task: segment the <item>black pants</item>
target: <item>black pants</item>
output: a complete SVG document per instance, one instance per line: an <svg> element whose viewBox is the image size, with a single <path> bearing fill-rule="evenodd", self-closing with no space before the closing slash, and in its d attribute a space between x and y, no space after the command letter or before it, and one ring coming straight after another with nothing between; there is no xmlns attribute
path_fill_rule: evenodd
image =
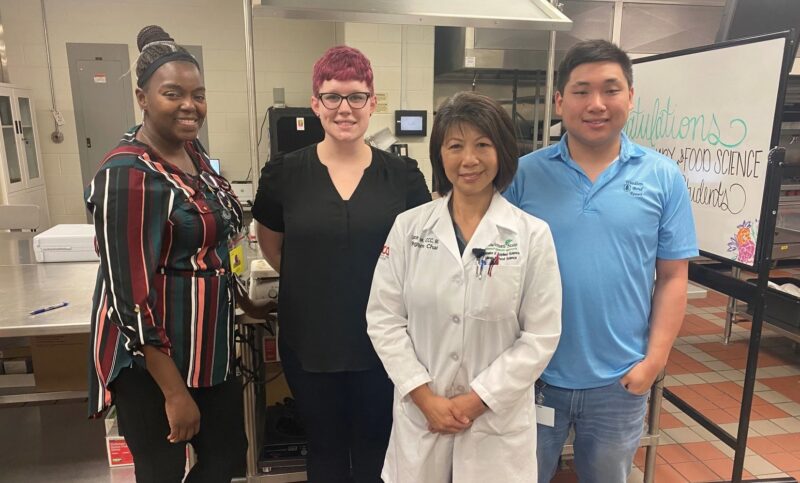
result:
<svg viewBox="0 0 800 483"><path fill-rule="evenodd" d="M163 394L152 377L143 367L136 366L122 370L111 386L118 417L119 428L133 456L137 483L179 483L184 480L186 443L170 443L167 439L170 430L164 407L165 401ZM244 430L242 388L237 378L231 377L227 382L207 388L188 389L201 413L200 430L190 441L197 455L197 462L186 478L186 483L229 483L233 477L245 475L247 440Z"/></svg>
<svg viewBox="0 0 800 483"><path fill-rule="evenodd" d="M280 352L284 373L306 427L309 443L309 452L307 464L308 482L313 483L374 483L379 482L392 424L393 385L382 367L364 371L322 373L305 371L293 351L281 343Z"/></svg>

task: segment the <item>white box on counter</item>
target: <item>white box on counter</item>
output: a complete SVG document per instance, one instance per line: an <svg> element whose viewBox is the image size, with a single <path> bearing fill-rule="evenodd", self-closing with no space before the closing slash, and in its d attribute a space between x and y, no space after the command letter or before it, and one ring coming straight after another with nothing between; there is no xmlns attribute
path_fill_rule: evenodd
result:
<svg viewBox="0 0 800 483"><path fill-rule="evenodd" d="M33 244L36 262L62 262L85 261L95 261L99 260L94 248L95 233L93 224L59 224L33 237Z"/></svg>

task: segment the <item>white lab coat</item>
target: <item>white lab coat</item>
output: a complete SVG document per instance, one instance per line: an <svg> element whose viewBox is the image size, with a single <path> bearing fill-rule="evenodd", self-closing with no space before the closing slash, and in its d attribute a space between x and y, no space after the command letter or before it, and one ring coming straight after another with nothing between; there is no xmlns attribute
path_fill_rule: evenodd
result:
<svg viewBox="0 0 800 483"><path fill-rule="evenodd" d="M555 351L561 331L561 287L554 244L547 224L514 207L496 192L489 208L461 256L447 205L448 196L398 215L376 267L367 310L368 333L395 387L393 414L394 421L382 475L384 483L448 483L452 483L537 482L535 406L532 387ZM410 398L410 391L427 382L436 395L451 397L474 390L490 408L473 422L470 428L453 436L428 432L426 418ZM472 248L486 249L487 257L499 254L499 264L492 267L491 277L486 266L479 278L476 273L477 261Z"/></svg>

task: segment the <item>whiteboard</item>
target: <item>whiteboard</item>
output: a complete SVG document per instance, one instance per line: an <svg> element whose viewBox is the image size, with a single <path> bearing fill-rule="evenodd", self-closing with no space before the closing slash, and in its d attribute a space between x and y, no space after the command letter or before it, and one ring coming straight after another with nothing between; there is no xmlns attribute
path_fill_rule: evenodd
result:
<svg viewBox="0 0 800 483"><path fill-rule="evenodd" d="M787 37L773 35L763 40L697 49L636 61L633 67L634 105L624 130L633 141L662 153L678 163L689 190L700 251L747 266L755 266L769 151L776 140L776 109L784 103L781 82Z"/></svg>

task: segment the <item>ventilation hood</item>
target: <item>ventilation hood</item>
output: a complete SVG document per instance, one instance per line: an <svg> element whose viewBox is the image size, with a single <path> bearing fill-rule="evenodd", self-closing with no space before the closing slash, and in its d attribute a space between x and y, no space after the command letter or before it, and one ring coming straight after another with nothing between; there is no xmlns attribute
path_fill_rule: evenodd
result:
<svg viewBox="0 0 800 483"><path fill-rule="evenodd" d="M509 29L570 30L573 23L547 0L505 0L492 2L485 0L383 0L253 0L253 15L262 15L295 19L320 20L343 22L446 26L457 27L475 27Z"/></svg>
<svg viewBox="0 0 800 483"><path fill-rule="evenodd" d="M435 33L435 74L439 79L448 74L474 70L487 71L544 71L547 67L549 32L543 31L531 31L478 28L437 27Z"/></svg>
<svg viewBox="0 0 800 483"><path fill-rule="evenodd" d="M436 28L436 68L437 80L445 73L459 74L492 71L498 75L513 75L510 71L527 72L539 72L547 70L547 60L549 48L550 32L528 28L523 30L490 28L476 26L459 29L446 27ZM555 46L555 60L556 64L562 59L567 50L578 42L585 39L604 39L611 40L616 10L613 2L579 0L571 0L563 5L563 13L571 20L572 28L567 31L557 31Z"/></svg>

